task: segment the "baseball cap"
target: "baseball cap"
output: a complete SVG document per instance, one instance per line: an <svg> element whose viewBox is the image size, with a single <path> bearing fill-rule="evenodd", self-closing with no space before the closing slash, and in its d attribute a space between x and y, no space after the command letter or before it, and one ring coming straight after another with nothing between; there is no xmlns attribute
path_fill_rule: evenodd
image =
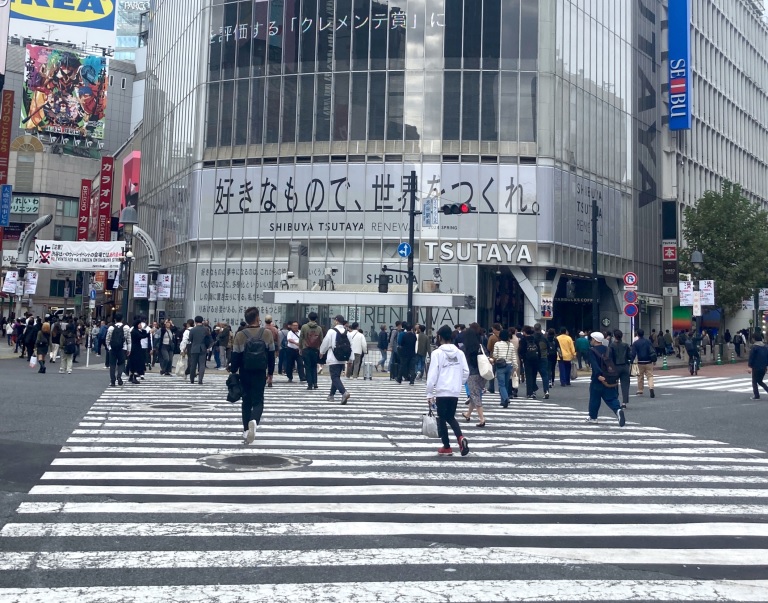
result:
<svg viewBox="0 0 768 603"><path fill-rule="evenodd" d="M582 331L579 332L579 337L581 337L585 336L585 333Z"/></svg>
<svg viewBox="0 0 768 603"><path fill-rule="evenodd" d="M334 317L334 320L341 324L345 324L346 322L345 318L341 315L338 315Z"/></svg>
<svg viewBox="0 0 768 603"><path fill-rule="evenodd" d="M605 339L603 334L599 332L592 332L590 336L591 338L600 343L602 343Z"/></svg>

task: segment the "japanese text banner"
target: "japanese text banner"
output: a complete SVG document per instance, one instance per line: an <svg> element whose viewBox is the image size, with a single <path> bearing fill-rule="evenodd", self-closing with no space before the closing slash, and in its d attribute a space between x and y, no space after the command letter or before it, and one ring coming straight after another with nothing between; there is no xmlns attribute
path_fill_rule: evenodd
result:
<svg viewBox="0 0 768 603"><path fill-rule="evenodd" d="M46 269L92 271L101 270L117 270L124 255L124 242L85 242L38 240L35 244L35 254L30 268Z"/></svg>

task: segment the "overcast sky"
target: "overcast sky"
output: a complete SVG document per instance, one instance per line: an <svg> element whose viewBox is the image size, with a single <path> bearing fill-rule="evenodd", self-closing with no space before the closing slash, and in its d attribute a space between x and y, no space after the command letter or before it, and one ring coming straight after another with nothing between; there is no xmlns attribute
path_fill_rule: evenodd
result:
<svg viewBox="0 0 768 603"><path fill-rule="evenodd" d="M15 34L21 37L32 37L40 39L53 41L57 39L61 42L71 42L78 45L85 43L89 46L115 47L115 31L106 31L89 28L39 22L22 19L12 18L10 22L10 36Z"/></svg>

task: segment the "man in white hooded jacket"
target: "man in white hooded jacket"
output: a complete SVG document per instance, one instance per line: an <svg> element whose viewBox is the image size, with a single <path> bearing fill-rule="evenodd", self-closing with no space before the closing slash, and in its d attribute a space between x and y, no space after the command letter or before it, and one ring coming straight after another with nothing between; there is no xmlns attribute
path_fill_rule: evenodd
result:
<svg viewBox="0 0 768 603"><path fill-rule="evenodd" d="M455 416L459 397L462 393L469 376L469 368L464 353L452 344L452 331L447 325L440 328L437 334L440 347L431 354L431 360L426 387L427 401L431 408L432 403L436 403L438 432L444 446L437 451L440 456L449 456L453 454L449 439L447 425L450 425L457 439L461 455L465 456L469 453L468 441L463 435Z"/></svg>

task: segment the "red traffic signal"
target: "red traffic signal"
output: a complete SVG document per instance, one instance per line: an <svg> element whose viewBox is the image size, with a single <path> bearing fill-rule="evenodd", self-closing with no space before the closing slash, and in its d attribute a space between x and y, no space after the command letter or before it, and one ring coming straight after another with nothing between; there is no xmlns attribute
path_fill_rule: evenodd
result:
<svg viewBox="0 0 768 603"><path fill-rule="evenodd" d="M469 204L465 203L459 204L447 204L442 206L441 210L443 214L448 215L457 215L468 214L473 212L473 208Z"/></svg>

